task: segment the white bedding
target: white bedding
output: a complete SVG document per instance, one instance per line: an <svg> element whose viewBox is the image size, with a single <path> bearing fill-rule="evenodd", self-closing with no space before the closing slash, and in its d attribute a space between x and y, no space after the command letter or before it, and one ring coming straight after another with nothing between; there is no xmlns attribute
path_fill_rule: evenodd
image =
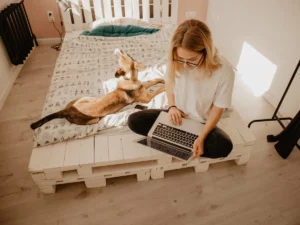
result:
<svg viewBox="0 0 300 225"><path fill-rule="evenodd" d="M102 37L80 36L64 43L60 54L57 61L52 80L46 99L42 115L42 117L63 109L69 101L84 96L102 96L113 90L116 85L116 81L114 77L115 72L118 67L117 57L113 54L116 47L131 55L134 59L147 65L147 70L139 72L139 79L145 81L159 77L163 78L165 71L167 59L167 51L171 36L174 30L170 28L165 28L152 35L144 35L133 37ZM109 115L101 119L99 123L92 125L81 126L69 123L66 119L55 119L45 124L34 131L34 147L41 146L73 138L80 138L102 132L106 129L126 125L128 116L135 111L134 107L135 103L124 108L116 114ZM147 106L150 108L167 108L167 102L165 92L155 97Z"/></svg>

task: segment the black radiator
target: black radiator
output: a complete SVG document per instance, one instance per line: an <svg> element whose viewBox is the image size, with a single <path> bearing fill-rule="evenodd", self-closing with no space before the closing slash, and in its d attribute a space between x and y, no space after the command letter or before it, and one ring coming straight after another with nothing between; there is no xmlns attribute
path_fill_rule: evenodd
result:
<svg viewBox="0 0 300 225"><path fill-rule="evenodd" d="M27 15L24 5L24 0L19 3L11 4L0 12L0 35L7 51L12 64L16 65L23 64L26 58L34 46L34 42L37 47L38 45L36 38L32 31Z"/></svg>

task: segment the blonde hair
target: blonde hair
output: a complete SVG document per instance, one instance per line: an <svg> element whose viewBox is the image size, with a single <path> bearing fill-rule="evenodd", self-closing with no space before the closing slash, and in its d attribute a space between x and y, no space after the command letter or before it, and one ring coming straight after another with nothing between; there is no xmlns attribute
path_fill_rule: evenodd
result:
<svg viewBox="0 0 300 225"><path fill-rule="evenodd" d="M176 52L179 47L195 52L199 53L203 53L203 58L198 68L202 68L204 76L210 77L213 71L218 68L221 67L220 60L217 53L217 49L214 47L211 33L207 25L199 20L192 19L185 21L179 25L172 37L171 44L169 52L168 65L168 88L172 89L174 85L177 70L179 72L183 69L183 65L177 63L172 60L177 54Z"/></svg>

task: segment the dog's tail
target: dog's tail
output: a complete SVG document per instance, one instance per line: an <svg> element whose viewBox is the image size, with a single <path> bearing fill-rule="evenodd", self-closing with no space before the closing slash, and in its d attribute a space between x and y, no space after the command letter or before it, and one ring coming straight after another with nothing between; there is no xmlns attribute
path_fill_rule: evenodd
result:
<svg viewBox="0 0 300 225"><path fill-rule="evenodd" d="M30 126L34 131L37 128L50 121L57 118L65 118L67 114L66 114L65 110L60 110L62 111L59 111L55 113L49 115L43 118L36 122L31 124Z"/></svg>

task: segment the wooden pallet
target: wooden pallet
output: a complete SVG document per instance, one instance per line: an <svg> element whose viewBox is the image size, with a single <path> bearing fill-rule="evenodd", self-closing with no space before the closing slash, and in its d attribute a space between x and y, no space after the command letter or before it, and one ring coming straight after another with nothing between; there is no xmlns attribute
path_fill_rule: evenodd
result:
<svg viewBox="0 0 300 225"><path fill-rule="evenodd" d="M189 163L184 162L173 158L172 162L168 164L157 166L156 167L151 169L151 179L159 179L164 178L164 175L166 171L175 170L185 168L193 167L196 173L200 172L204 172L208 170L210 164L227 161L231 160L235 160L236 164L239 165L243 165L247 163L249 159L251 152L251 150L252 146L248 146L243 149L243 150L234 148L227 158L222 158L212 159L201 157L192 161Z"/></svg>
<svg viewBox="0 0 300 225"><path fill-rule="evenodd" d="M238 165L246 164L249 159L251 153L251 149L255 146L255 138L236 112L232 112L230 117L221 119L218 126L226 132L232 140L234 147L232 152L228 157L220 159L214 159L200 158L187 164L182 161L173 159L171 156L138 144L133 141L143 137L133 133L107 136L101 135L92 136L81 139L71 140L33 149L29 165L29 171L34 181L43 193L54 193L56 185L68 183L81 182L85 182L87 187L100 187L106 185L106 179L119 176L136 175L138 181L149 180L150 175L152 179L164 178L164 171L189 167L194 167L196 172L203 172L208 169L209 164L229 160L235 160Z"/></svg>
<svg viewBox="0 0 300 225"><path fill-rule="evenodd" d="M64 184L68 183L85 182L86 187L89 188L101 187L106 186L106 179L123 176L136 175L138 181L146 181L150 179L151 169L157 163L153 160L151 161L123 164L106 166L98 168L93 169L93 174L84 177L80 177L76 171L68 171L63 173L63 178L59 179L47 179L46 177L42 177L38 178L32 174L33 179L43 193L54 193L56 189L56 185Z"/></svg>
<svg viewBox="0 0 300 225"><path fill-rule="evenodd" d="M132 133L129 134L115 135L110 136L98 135L81 139L71 140L33 149L29 165L29 171L34 181L40 188L43 193L53 193L55 190L54 185L84 181L88 187L93 187L92 183L98 183L105 178L137 174L138 180L148 180L144 177L150 175L150 169L154 166L166 164L172 162L172 157L144 146L135 143L134 141L142 137L142 136ZM142 175L146 173L147 175Z"/></svg>

